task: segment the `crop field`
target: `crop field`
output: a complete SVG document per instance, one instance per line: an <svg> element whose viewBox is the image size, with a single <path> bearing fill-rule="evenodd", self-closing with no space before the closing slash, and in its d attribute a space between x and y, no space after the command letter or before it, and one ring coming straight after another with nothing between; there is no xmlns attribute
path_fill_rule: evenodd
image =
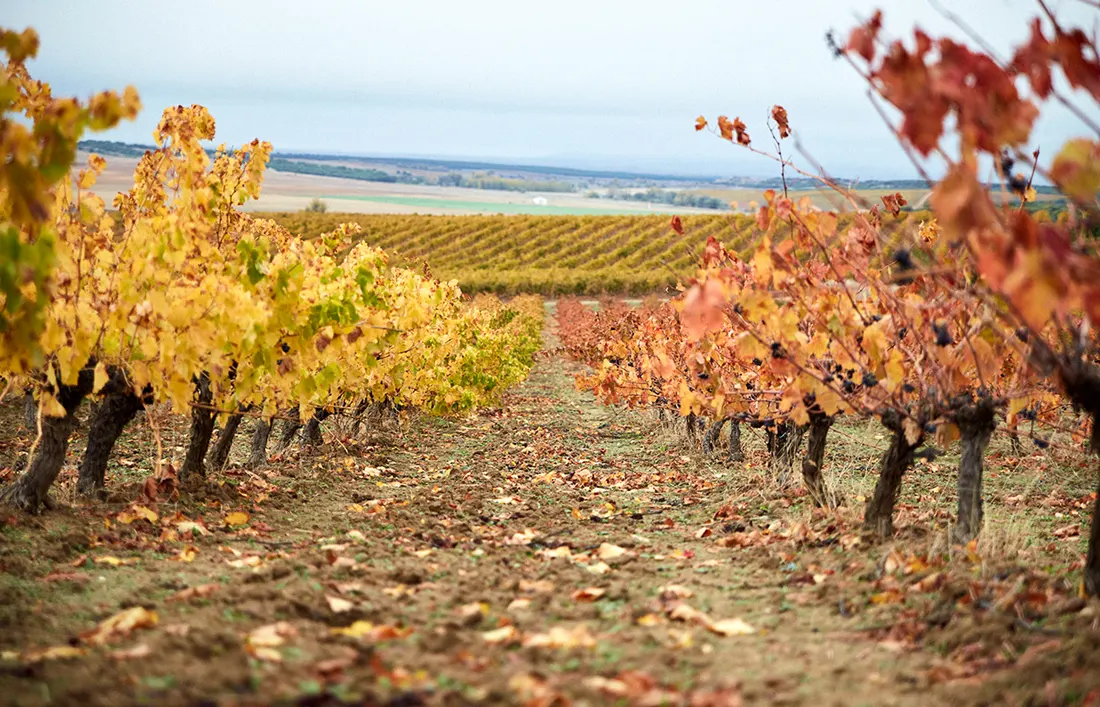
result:
<svg viewBox="0 0 1100 707"><path fill-rule="evenodd" d="M271 219L303 238L312 238L345 222L361 225L363 241L393 253L400 263L427 265L436 277L457 280L464 291L504 293L536 292L547 295L570 294L647 294L663 291L692 274L708 238L714 236L730 249L747 254L753 244L754 217L740 214L682 216L683 236L671 229L668 216L484 216L372 215L295 213L257 214ZM906 222L928 218L928 214L914 213L895 223L895 228Z"/></svg>

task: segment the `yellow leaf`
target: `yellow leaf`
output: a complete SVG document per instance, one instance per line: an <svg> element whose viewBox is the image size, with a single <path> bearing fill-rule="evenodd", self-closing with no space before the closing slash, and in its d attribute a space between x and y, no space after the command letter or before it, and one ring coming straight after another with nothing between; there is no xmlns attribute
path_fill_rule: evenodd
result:
<svg viewBox="0 0 1100 707"><path fill-rule="evenodd" d="M189 563L194 561L199 550L194 546L187 546L179 551L179 552L173 559L176 561Z"/></svg>
<svg viewBox="0 0 1100 707"><path fill-rule="evenodd" d="M902 354L898 349L891 350L887 361L885 365L887 390L892 393L905 381L905 371Z"/></svg>
<svg viewBox="0 0 1100 707"><path fill-rule="evenodd" d="M100 557L93 558L93 562L97 564L103 564L115 567L123 565L135 564L139 562L138 558L130 558L122 559L112 556L102 556Z"/></svg>
<svg viewBox="0 0 1100 707"><path fill-rule="evenodd" d="M24 663L34 663L46 660L53 660L73 658L81 656L87 653L85 649L78 647L66 645L59 645L25 653L20 656L20 660Z"/></svg>
<svg viewBox="0 0 1100 707"><path fill-rule="evenodd" d="M732 618L713 621L705 627L712 632L724 636L747 635L757 632L754 628L742 619L738 618Z"/></svg>
<svg viewBox="0 0 1100 707"><path fill-rule="evenodd" d="M60 402L52 395L48 393L43 393L39 401L40 410L44 417L61 418L66 416L67 412Z"/></svg>
<svg viewBox="0 0 1100 707"><path fill-rule="evenodd" d="M1084 138L1076 138L1067 142L1055 157L1051 169L1052 178L1061 188L1063 192L1082 201L1089 202L1093 201L1100 190L1100 143Z"/></svg>
<svg viewBox="0 0 1100 707"><path fill-rule="evenodd" d="M96 366L94 372L93 394L98 394L107 382L108 378L106 363L103 361L99 361Z"/></svg>
<svg viewBox="0 0 1100 707"><path fill-rule="evenodd" d="M96 628L84 633L80 637L86 644L101 645L111 640L122 637L139 628L147 628L155 626L158 622L157 614L142 607L138 606L123 611L101 622Z"/></svg>
<svg viewBox="0 0 1100 707"><path fill-rule="evenodd" d="M496 644L515 641L519 639L520 635L518 630L513 625L507 625L481 634L483 639L488 643Z"/></svg>
<svg viewBox="0 0 1100 707"><path fill-rule="evenodd" d="M237 527L246 525L249 521L250 517L247 513L239 511L228 513L225 519L225 525L232 527Z"/></svg>

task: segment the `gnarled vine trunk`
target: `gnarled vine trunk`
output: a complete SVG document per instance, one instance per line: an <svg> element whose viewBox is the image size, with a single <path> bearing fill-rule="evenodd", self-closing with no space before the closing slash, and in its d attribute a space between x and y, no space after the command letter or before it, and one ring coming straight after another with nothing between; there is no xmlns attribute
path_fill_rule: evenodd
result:
<svg viewBox="0 0 1100 707"><path fill-rule="evenodd" d="M698 442L698 428L697 417L695 413L691 412L685 418L685 430L688 440L693 443Z"/></svg>
<svg viewBox="0 0 1100 707"><path fill-rule="evenodd" d="M1100 596L1100 480L1098 480L1096 495L1094 502L1085 566L1085 586L1087 593L1091 596ZM1094 418L1094 429L1098 419ZM1094 432L1094 443L1098 440Z"/></svg>
<svg viewBox="0 0 1100 707"><path fill-rule="evenodd" d="M741 428L740 423L736 420L730 420L730 427L729 446L727 454L727 460L731 462L736 462L745 460L741 444Z"/></svg>
<svg viewBox="0 0 1100 707"><path fill-rule="evenodd" d="M282 451L289 447L303 426L303 424L300 420L300 413L298 408L295 408L287 414L289 419L284 420L277 451Z"/></svg>
<svg viewBox="0 0 1100 707"><path fill-rule="evenodd" d="M251 444L250 454L247 464L248 468L254 469L263 466L267 461L266 449L272 428L272 422L267 420L259 420L253 434Z"/></svg>
<svg viewBox="0 0 1100 707"><path fill-rule="evenodd" d="M216 415L214 411L210 408L213 398L209 376L204 372L196 383L195 403L192 407L189 440L184 461L178 477L182 480L193 474L205 476L204 459L207 453L213 433Z"/></svg>
<svg viewBox="0 0 1100 707"><path fill-rule="evenodd" d="M358 404L354 413L354 418L349 436L353 439L358 437L361 427L363 417L369 408L370 404L369 400L363 400Z"/></svg>
<svg viewBox="0 0 1100 707"><path fill-rule="evenodd" d="M70 434L76 423L76 412L84 398L92 392L94 381L94 370L87 367L79 372L75 386L61 386L55 395L67 414L61 417L41 417L41 432L32 450L32 456L25 472L0 494L1 498L30 513L37 513L42 506L53 508L48 492L59 473L64 462Z"/></svg>
<svg viewBox="0 0 1100 707"><path fill-rule="evenodd" d="M802 464L802 472L804 485L815 505L821 507L829 505L829 501L823 474L823 465L827 435L834 418L821 412L812 412L810 418L806 455Z"/></svg>
<svg viewBox="0 0 1100 707"><path fill-rule="evenodd" d="M24 400L23 423L29 430L37 430L37 406L32 392L29 391L24 394Z"/></svg>
<svg viewBox="0 0 1100 707"><path fill-rule="evenodd" d="M986 396L958 404L953 415L961 436L961 457L958 473L958 516L954 534L954 541L965 544L979 534L983 516L982 484L983 480L983 462L984 454L996 425L994 403Z"/></svg>
<svg viewBox="0 0 1100 707"><path fill-rule="evenodd" d="M786 421L777 425L776 430L770 439L772 456L772 466L781 484L785 485L789 482L805 428L796 424L792 421Z"/></svg>
<svg viewBox="0 0 1100 707"><path fill-rule="evenodd" d="M207 456L206 463L209 468L216 471L224 468L228 460L237 431L244 417L243 413L238 413L230 416L223 427L219 431L216 439Z"/></svg>
<svg viewBox="0 0 1100 707"><path fill-rule="evenodd" d="M303 443L310 446L317 447L323 445L323 438L320 429L321 422L331 416L331 413L319 407L305 426L303 433Z"/></svg>
<svg viewBox="0 0 1100 707"><path fill-rule="evenodd" d="M712 455L719 441L722 429L727 421L725 418L721 418L711 423L703 438L703 451L704 455L708 456Z"/></svg>
<svg viewBox="0 0 1100 707"><path fill-rule="evenodd" d="M84 495L100 494L105 487L105 476L109 458L118 439L124 429L144 407L142 398L131 391L107 394L94 413L89 427L87 446L79 469L78 492Z"/></svg>
<svg viewBox="0 0 1100 707"><path fill-rule="evenodd" d="M873 496L868 502L865 510L864 527L875 532L881 538L889 537L894 533L893 520L894 508L900 491L903 474L912 466L915 451L923 441L923 425L919 438L912 443L906 437L901 418L895 411L889 410L882 417L882 423L891 433L890 445L880 458L879 473Z"/></svg>

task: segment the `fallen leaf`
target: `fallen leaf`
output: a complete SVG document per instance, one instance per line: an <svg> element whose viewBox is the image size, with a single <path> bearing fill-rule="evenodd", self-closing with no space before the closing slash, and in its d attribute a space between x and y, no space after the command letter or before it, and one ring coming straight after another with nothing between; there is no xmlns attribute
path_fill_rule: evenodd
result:
<svg viewBox="0 0 1100 707"><path fill-rule="evenodd" d="M595 587L587 587L573 592L572 597L573 601L586 602L591 602L596 600L603 596L606 592L606 589Z"/></svg>
<svg viewBox="0 0 1100 707"><path fill-rule="evenodd" d="M67 581L79 583L89 582L92 578L88 575L83 573L69 572L52 572L41 578L41 582L60 582Z"/></svg>
<svg viewBox="0 0 1100 707"><path fill-rule="evenodd" d="M112 556L102 556L100 557L93 558L93 562L97 564L103 564L115 567L122 565L138 564L140 558L128 558L122 559Z"/></svg>
<svg viewBox="0 0 1100 707"><path fill-rule="evenodd" d="M670 601L676 599L686 599L695 596L692 590L681 585L667 585L659 588L659 594L658 596L661 601Z"/></svg>
<svg viewBox="0 0 1100 707"><path fill-rule="evenodd" d="M81 640L87 644L96 645L101 645L110 641L127 635L135 629L153 627L158 623L157 614L142 607L138 606L123 611L103 621L93 629L80 634Z"/></svg>
<svg viewBox="0 0 1100 707"><path fill-rule="evenodd" d="M462 605L456 608L455 612L458 617L465 620L479 619L489 614L489 603L483 602L474 602Z"/></svg>
<svg viewBox="0 0 1100 707"><path fill-rule="evenodd" d="M330 609L335 613L341 613L349 611L355 607L354 602L331 595L327 595L325 597Z"/></svg>
<svg viewBox="0 0 1100 707"><path fill-rule="evenodd" d="M554 591L555 585L548 580L537 580L533 581L525 580L518 581L518 588L521 592L534 594L543 593L549 593Z"/></svg>
<svg viewBox="0 0 1100 707"><path fill-rule="evenodd" d="M175 561L190 563L194 561L198 553L198 548L194 546L188 546L181 549L178 554L171 559Z"/></svg>
<svg viewBox="0 0 1100 707"><path fill-rule="evenodd" d="M570 629L560 626L555 626L545 633L531 634L523 638L522 645L526 647L538 647L568 649L581 647L590 648L596 646L596 639L590 632L587 625L579 624Z"/></svg>
<svg viewBox="0 0 1100 707"><path fill-rule="evenodd" d="M528 529L520 533L515 533L504 541L506 545L528 545L535 539L536 535L532 530Z"/></svg>
<svg viewBox="0 0 1100 707"><path fill-rule="evenodd" d="M746 622L739 618L731 618L710 622L705 626L708 630L719 635L726 636L747 635L755 633L756 630Z"/></svg>
<svg viewBox="0 0 1100 707"><path fill-rule="evenodd" d="M242 558L231 561L227 560L227 564L232 567L237 569L250 568L255 569L262 565L262 559L258 556L247 556Z"/></svg>
<svg viewBox="0 0 1100 707"><path fill-rule="evenodd" d="M520 636L519 632L513 625L508 625L495 629L481 633L483 639L488 643L497 644L518 640Z"/></svg>
<svg viewBox="0 0 1100 707"><path fill-rule="evenodd" d="M334 682L338 681L342 672L355 663L355 656L346 656L348 657L336 658L320 661L313 666L313 671L326 680Z"/></svg>
<svg viewBox="0 0 1100 707"><path fill-rule="evenodd" d="M606 563L601 561L590 565L587 565L586 568L589 573L601 575L611 571L612 568Z"/></svg>
<svg viewBox="0 0 1100 707"><path fill-rule="evenodd" d="M597 556L604 561L618 558L629 554L629 551L619 546L607 543L602 543L597 550Z"/></svg>
<svg viewBox="0 0 1100 707"><path fill-rule="evenodd" d="M333 635L341 635L357 639L365 639L371 641L379 641L405 637L412 633L412 629L399 627L387 624L377 625L367 621L359 620L347 627L329 629Z"/></svg>
<svg viewBox="0 0 1100 707"><path fill-rule="evenodd" d="M113 651L109 653L110 657L116 660L127 660L147 657L152 654L152 650L148 643L140 643L128 649Z"/></svg>
<svg viewBox="0 0 1100 707"><path fill-rule="evenodd" d="M167 598L165 602L188 601L198 598L203 598L209 596L219 589L220 584L209 583L186 588Z"/></svg>
<svg viewBox="0 0 1100 707"><path fill-rule="evenodd" d="M529 609L531 604L531 600L526 598L517 598L512 600L506 608L506 610L510 612L517 611L523 611Z"/></svg>
<svg viewBox="0 0 1100 707"><path fill-rule="evenodd" d="M122 524L130 524L138 520L145 520L154 524L158 521L158 517L157 513L142 505L136 504L120 512L115 516L115 520Z"/></svg>
<svg viewBox="0 0 1100 707"><path fill-rule="evenodd" d="M21 661L28 664L51 660L56 660L73 658L82 656L86 653L85 649L78 647L66 645L59 645L25 653L20 656Z"/></svg>
<svg viewBox="0 0 1100 707"><path fill-rule="evenodd" d="M226 526L233 527L238 527L246 525L249 521L249 514L241 511L236 511L227 514L224 521Z"/></svg>
<svg viewBox="0 0 1100 707"><path fill-rule="evenodd" d="M297 635L297 631L294 626L284 621L280 621L273 624L263 626L250 632L246 638L245 644L246 652L258 659L270 662L282 662L282 654L275 649L284 644L287 638Z"/></svg>
<svg viewBox="0 0 1100 707"><path fill-rule="evenodd" d="M692 607L685 603L679 603L668 612L668 617L674 620L700 624L706 626L710 623L710 619L705 613Z"/></svg>

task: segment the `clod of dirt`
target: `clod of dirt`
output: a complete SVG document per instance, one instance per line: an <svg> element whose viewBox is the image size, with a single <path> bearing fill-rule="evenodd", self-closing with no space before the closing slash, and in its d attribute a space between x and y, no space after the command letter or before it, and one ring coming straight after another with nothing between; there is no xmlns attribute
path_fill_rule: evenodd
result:
<svg viewBox="0 0 1100 707"><path fill-rule="evenodd" d="M391 573L390 577L396 582L410 586L415 586L421 584L425 581L425 575L422 569L414 567L402 567L396 569Z"/></svg>

